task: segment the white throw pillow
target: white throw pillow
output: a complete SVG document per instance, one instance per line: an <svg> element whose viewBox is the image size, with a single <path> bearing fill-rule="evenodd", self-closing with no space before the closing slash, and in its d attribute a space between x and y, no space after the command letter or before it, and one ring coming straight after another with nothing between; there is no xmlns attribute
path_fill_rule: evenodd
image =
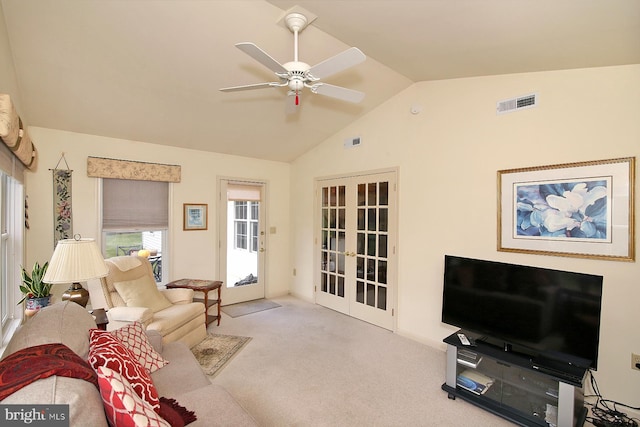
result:
<svg viewBox="0 0 640 427"><path fill-rule="evenodd" d="M119 294L122 298L127 306L132 307L149 307L154 313L169 307L173 304L159 291L154 280L149 276L144 276L134 280L118 282L114 282L114 286Z"/></svg>

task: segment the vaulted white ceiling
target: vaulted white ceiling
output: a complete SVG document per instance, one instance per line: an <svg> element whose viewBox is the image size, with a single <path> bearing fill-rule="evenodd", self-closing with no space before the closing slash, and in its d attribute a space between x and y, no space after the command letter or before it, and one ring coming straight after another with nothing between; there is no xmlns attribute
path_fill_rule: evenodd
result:
<svg viewBox="0 0 640 427"><path fill-rule="evenodd" d="M30 125L286 162L291 161L415 82L490 75L640 63L640 2L634 0L158 0L1 0L18 82L21 114ZM252 41L281 63L293 60L293 34L278 22L294 6L318 15L316 20L300 34L300 60L312 65L355 45L369 57L365 62L325 80L329 83L366 92L365 100L357 106L304 91L296 114L285 113L286 89L276 88L223 94L218 88L275 80L272 72L235 47L234 43Z"/></svg>

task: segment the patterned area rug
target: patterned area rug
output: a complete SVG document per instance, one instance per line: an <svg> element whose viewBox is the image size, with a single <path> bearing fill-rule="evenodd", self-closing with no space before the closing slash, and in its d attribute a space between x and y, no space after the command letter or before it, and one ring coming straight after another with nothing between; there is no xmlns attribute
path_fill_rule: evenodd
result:
<svg viewBox="0 0 640 427"><path fill-rule="evenodd" d="M236 336L217 334L209 334L202 342L191 348L192 352L200 364L206 375L211 376L215 376L251 339L251 337Z"/></svg>
<svg viewBox="0 0 640 427"><path fill-rule="evenodd" d="M257 299L259 300L248 301L246 302L228 305L221 308L222 312L233 318L266 310L274 308L281 307L281 305L275 302L265 299Z"/></svg>

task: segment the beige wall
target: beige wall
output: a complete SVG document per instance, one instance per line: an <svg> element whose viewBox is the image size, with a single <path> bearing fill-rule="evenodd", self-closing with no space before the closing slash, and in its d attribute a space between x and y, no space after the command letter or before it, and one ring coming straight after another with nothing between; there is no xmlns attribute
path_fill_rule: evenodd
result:
<svg viewBox="0 0 640 427"><path fill-rule="evenodd" d="M18 86L13 62L12 58L13 58L7 33L3 13L2 6L0 3L0 93L9 94L19 114L21 113L20 102L18 94Z"/></svg>
<svg viewBox="0 0 640 427"><path fill-rule="evenodd" d="M270 258L266 267L266 290L267 296L288 294L288 265L281 260L289 258L289 164L230 156L177 148L32 127L30 131L38 150L39 164L37 171L27 173L26 184L29 206L30 229L27 233L27 266L37 260L41 262L48 260L53 252L53 195L51 169L55 167L64 151L69 168L73 170L72 187L73 231L85 237L99 238L98 201L98 179L87 177L86 166L88 156L103 157L181 165L182 181L172 185L173 196L170 217L170 278L218 278L217 267L217 216L218 202L216 181L218 176L259 179L267 181L267 228L276 226L277 234L267 234L267 247L270 252L278 255ZM183 203L208 203L208 231L183 231ZM66 168L63 161L59 168Z"/></svg>
<svg viewBox="0 0 640 427"><path fill-rule="evenodd" d="M441 340L454 330L440 322L443 263L444 253L603 275L604 288L599 365L596 377L606 398L636 405L640 390L640 372L630 370L630 352L640 353L640 341L637 326L640 322L640 264L632 263L507 253L496 251L496 171L504 169L633 156L640 157L640 65L630 66L510 75L417 83L293 163L291 184L292 216L292 267L298 271L291 284L291 292L312 301L314 279L313 180L318 177L390 167L399 167L399 261L397 316L398 333L441 347ZM539 95L539 107L498 116L495 111L497 101L534 92ZM343 148L344 138L361 135L363 145L347 150ZM416 115L409 113L412 105L422 106L422 112Z"/></svg>

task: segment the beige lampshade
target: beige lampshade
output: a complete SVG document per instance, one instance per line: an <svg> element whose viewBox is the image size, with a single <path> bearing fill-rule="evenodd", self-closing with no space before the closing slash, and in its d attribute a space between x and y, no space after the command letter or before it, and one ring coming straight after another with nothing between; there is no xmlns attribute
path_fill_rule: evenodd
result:
<svg viewBox="0 0 640 427"><path fill-rule="evenodd" d="M47 270L43 279L45 283L57 284L79 282L106 276L108 272L104 259L94 239L78 238L80 239L67 239L58 241L57 245L51 259Z"/></svg>

